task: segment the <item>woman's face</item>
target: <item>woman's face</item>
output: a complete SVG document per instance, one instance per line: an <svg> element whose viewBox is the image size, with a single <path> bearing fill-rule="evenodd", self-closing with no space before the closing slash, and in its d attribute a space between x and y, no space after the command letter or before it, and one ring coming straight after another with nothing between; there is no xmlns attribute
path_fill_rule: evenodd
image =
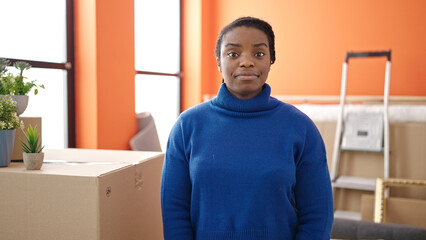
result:
<svg viewBox="0 0 426 240"><path fill-rule="evenodd" d="M258 28L241 26L232 29L226 33L223 37L221 45L220 59L217 59L219 70L222 74L224 81L229 92L234 96L240 99L248 99L256 96L262 91L262 87L267 79L270 68L270 54L267 35Z"/></svg>

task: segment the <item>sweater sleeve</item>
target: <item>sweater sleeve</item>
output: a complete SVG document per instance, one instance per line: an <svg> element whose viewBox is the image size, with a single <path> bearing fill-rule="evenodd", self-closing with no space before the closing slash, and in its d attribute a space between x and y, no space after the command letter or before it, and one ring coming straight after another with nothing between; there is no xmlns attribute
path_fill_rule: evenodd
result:
<svg viewBox="0 0 426 240"><path fill-rule="evenodd" d="M163 223L164 240L178 239L193 240L193 232L190 217L191 185L189 174L188 158L185 152L182 127L179 119L172 130L168 141L163 168L161 184L161 200Z"/></svg>
<svg viewBox="0 0 426 240"><path fill-rule="evenodd" d="M305 141L303 145L302 151L296 163L297 168L296 173L296 183L294 191L298 218L298 226L296 240L329 240L333 221L333 202L331 182L328 170L325 148L322 138L320 134L312 122L312 128L306 132Z"/></svg>

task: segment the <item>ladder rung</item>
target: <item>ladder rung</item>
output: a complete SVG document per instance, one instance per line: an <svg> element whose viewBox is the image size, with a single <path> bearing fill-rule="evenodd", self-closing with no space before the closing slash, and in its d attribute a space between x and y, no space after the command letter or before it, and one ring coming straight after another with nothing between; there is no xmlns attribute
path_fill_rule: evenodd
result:
<svg viewBox="0 0 426 240"><path fill-rule="evenodd" d="M360 221L361 219L361 213L357 212L346 211L340 210L336 210L334 214L334 218L342 219L355 220Z"/></svg>
<svg viewBox="0 0 426 240"><path fill-rule="evenodd" d="M363 148L365 149L355 148L346 147L342 147L341 146L340 151L349 151L366 152L373 152L382 153L384 152L384 148L376 149L369 149Z"/></svg>
<svg viewBox="0 0 426 240"><path fill-rule="evenodd" d="M355 177L351 176L339 176L333 183L333 187L340 188L354 189L358 190L375 191L376 182L376 178Z"/></svg>

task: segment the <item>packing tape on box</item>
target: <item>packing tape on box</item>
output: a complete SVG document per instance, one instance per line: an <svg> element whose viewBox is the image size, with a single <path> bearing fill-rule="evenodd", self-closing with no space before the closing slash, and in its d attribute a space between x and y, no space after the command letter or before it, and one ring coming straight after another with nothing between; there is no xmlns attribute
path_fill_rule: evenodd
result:
<svg viewBox="0 0 426 240"><path fill-rule="evenodd" d="M142 173L142 167L140 166L136 166L135 169L135 188L139 190L142 190L143 185L144 181L144 179Z"/></svg>

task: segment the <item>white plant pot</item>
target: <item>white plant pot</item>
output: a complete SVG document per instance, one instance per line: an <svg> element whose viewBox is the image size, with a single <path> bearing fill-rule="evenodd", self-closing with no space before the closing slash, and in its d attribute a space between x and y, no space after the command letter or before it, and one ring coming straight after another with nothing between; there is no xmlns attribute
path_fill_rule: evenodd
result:
<svg viewBox="0 0 426 240"><path fill-rule="evenodd" d="M26 109L28 105L29 97L28 95L9 95L12 99L17 102L16 107L17 105L17 115L20 116ZM0 95L0 97L3 97L8 96L8 95Z"/></svg>
<svg viewBox="0 0 426 240"><path fill-rule="evenodd" d="M20 116L26 109L28 105L29 97L28 95L12 95L11 98L17 102L17 115Z"/></svg>
<svg viewBox="0 0 426 240"><path fill-rule="evenodd" d="M41 169L43 163L44 157L44 152L38 153L28 153L24 152L23 154L23 158L24 164L27 170L37 170Z"/></svg>

